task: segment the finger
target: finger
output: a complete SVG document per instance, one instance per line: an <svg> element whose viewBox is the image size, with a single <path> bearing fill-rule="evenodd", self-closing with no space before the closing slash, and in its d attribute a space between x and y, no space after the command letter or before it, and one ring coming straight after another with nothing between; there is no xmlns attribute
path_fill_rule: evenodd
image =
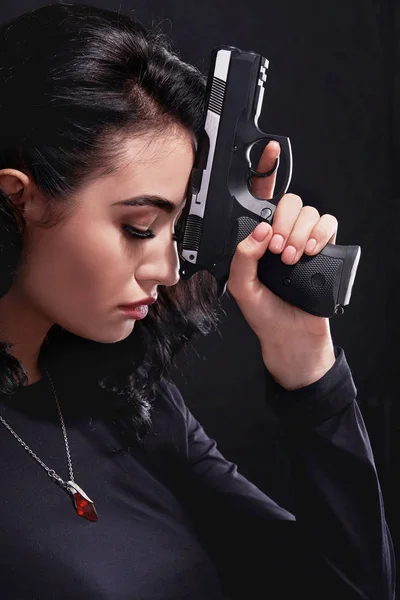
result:
<svg viewBox="0 0 400 600"><path fill-rule="evenodd" d="M306 245L310 238L311 234L318 223L320 219L320 215L317 209L311 206L304 206L301 210L290 234L286 242L285 248L282 254L282 261L286 264L292 265L296 263L304 253Z"/></svg>
<svg viewBox="0 0 400 600"><path fill-rule="evenodd" d="M325 247L327 243L335 244L338 230L338 220L333 215L327 214L323 214L311 232L309 237L309 241L314 238L317 242L315 248L311 251L308 250L306 244L305 252L310 255L316 255Z"/></svg>
<svg viewBox="0 0 400 600"><path fill-rule="evenodd" d="M275 253L280 253L284 248L287 240L302 209L303 203L300 197L294 194L288 193L283 196L279 202L275 211L272 225L274 235L269 245L269 250Z"/></svg>
<svg viewBox="0 0 400 600"><path fill-rule="evenodd" d="M270 199L273 197L276 181L277 173L277 169L270 177L261 178L254 176L250 179L252 193L259 198ZM266 146L262 154L256 169L255 170L259 173L265 173L273 169L280 154L280 144L275 141L271 141Z"/></svg>
<svg viewBox="0 0 400 600"><path fill-rule="evenodd" d="M272 234L272 227L268 224L262 221L254 230L250 235L239 243L237 247L230 266L229 285L229 289L236 298L244 297L256 293L261 284L258 278L258 262L265 253Z"/></svg>

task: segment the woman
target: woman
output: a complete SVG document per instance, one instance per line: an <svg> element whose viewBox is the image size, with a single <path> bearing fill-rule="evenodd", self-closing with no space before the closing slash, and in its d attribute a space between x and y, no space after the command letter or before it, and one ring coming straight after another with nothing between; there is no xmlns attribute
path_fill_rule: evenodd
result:
<svg viewBox="0 0 400 600"><path fill-rule="evenodd" d="M232 262L228 288L259 340L266 371L276 384L276 396L271 401L286 430L292 455L297 510L294 517L245 479L224 458L185 405L179 391L169 379L174 356L193 334L207 334L218 326L218 307L212 278L205 272L181 283L174 232L183 207L204 109L205 77L174 55L163 37L126 16L81 4L53 4L24 15L2 27L0 73L2 126L0 160L1 216L1 380L0 467L1 471L0 552L1 597L9 599L148 599L293 598L293 594L307 597L387 600L394 595L394 557L370 444L355 398L356 391L343 350L332 345L328 320L311 316L275 297L256 277L257 261L268 248L293 265L303 253L314 254L336 239L337 220L302 204L300 197L287 193L279 203L272 228L263 223L239 245ZM259 167L274 165L278 150L269 144ZM269 196L275 182L256 182L256 194ZM131 303L141 306L132 312L120 307Z"/></svg>

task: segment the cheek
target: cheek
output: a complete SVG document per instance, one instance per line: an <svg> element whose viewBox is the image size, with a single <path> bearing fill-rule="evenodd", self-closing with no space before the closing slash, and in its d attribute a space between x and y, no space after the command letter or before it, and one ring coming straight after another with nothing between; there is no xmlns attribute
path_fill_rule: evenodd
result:
<svg viewBox="0 0 400 600"><path fill-rule="evenodd" d="M84 226L76 222L69 223L59 230L39 230L32 235L30 246L27 250L27 260L21 272L22 284L29 295L51 318L55 322L61 323L66 317L80 320L102 315L102 311L110 310L121 302L124 296L124 291L134 276L135 268L133 257L123 235L115 225L100 225L93 222Z"/></svg>

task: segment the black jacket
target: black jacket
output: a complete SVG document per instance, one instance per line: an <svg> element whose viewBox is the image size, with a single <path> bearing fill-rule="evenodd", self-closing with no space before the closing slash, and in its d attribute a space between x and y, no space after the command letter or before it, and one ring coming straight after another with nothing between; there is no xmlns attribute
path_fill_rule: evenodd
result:
<svg viewBox="0 0 400 600"><path fill-rule="evenodd" d="M91 422L68 412L70 398L60 389L58 393L64 415L76 481L94 501L99 517L94 524L78 516L67 493L51 481L47 474L0 423L0 596L6 600L79 600L221 600L225 595L236 600L311 598L322 600L392 600L394 596L395 563L393 549L385 518L383 502L368 436L356 400L356 389L342 348L336 348L337 361L324 377L310 386L289 392L277 385L275 397L269 399L285 430L292 459L295 494L295 516L284 509L238 473L235 465L224 458L188 409L175 385L162 381L154 407L152 432L145 435L144 447L136 447L131 455L113 452L120 445L101 417ZM67 460L57 411L48 381L42 380L23 389L12 403L0 403L1 415L43 462L68 480ZM74 406L85 399L73 398Z"/></svg>

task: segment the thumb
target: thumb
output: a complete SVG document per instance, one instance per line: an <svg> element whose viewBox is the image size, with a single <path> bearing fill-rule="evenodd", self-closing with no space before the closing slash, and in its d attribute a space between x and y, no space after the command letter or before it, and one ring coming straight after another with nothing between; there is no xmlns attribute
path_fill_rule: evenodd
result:
<svg viewBox="0 0 400 600"><path fill-rule="evenodd" d="M257 274L258 266L258 262L265 253L271 240L272 232L272 228L267 222L262 222L253 230L252 234L240 242L237 247L233 258L231 262L228 288L235 298L245 297L249 294L255 294L264 286L259 280Z"/></svg>

